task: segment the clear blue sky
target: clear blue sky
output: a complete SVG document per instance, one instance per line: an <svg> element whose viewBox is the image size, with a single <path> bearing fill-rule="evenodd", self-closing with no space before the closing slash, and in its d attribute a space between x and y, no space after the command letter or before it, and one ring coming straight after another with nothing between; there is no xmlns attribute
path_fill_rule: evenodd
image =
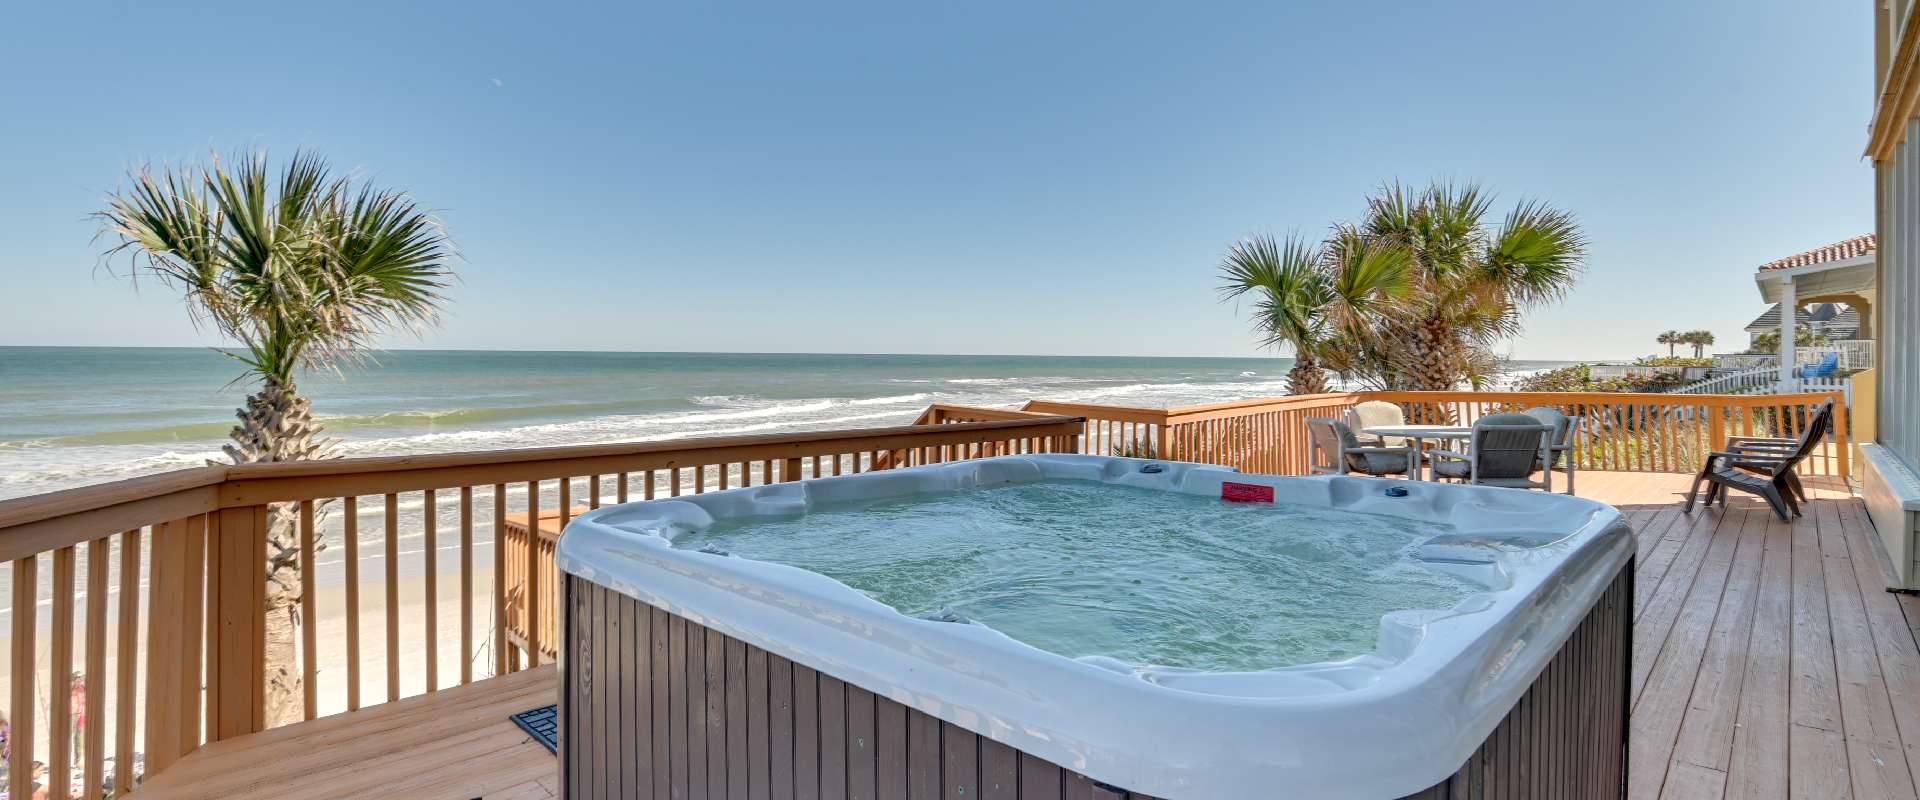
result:
<svg viewBox="0 0 1920 800"><path fill-rule="evenodd" d="M205 344L166 291L98 274L89 215L134 163L202 157L210 147L312 148L439 208L466 256L452 307L424 346L461 348L1212 355L1256 353L1244 316L1215 299L1215 267L1222 248L1249 231L1320 233L1330 221L1356 216L1366 193L1385 180L1479 179L1506 202L1536 196L1578 213L1593 242L1590 270L1570 300L1536 315L1512 353L1521 358L1619 357L1654 352L1657 330L1710 327L1728 344L1761 308L1750 277L1755 264L1872 229L1872 175L1861 154L1870 108L1871 29L1866 4L1772 0L1228 3L659 4L560 9L548 3L474 3L16 4L0 34L0 344Z"/></svg>

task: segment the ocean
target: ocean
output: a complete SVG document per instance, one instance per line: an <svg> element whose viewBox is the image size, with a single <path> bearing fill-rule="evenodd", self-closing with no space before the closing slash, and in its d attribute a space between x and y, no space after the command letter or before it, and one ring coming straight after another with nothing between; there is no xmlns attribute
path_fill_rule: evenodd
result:
<svg viewBox="0 0 1920 800"><path fill-rule="evenodd" d="M599 443L907 424L930 402L1012 407L1034 398L1157 407L1284 395L1288 358L1187 358L473 351L402 350L381 353L373 363L303 376L300 383L330 435L342 439L346 455L362 456ZM221 461L220 447L251 384L238 383L240 364L216 352L199 348L74 348L0 347L0 498L15 497ZM1517 373L1560 366L1567 362L1514 362Z"/></svg>

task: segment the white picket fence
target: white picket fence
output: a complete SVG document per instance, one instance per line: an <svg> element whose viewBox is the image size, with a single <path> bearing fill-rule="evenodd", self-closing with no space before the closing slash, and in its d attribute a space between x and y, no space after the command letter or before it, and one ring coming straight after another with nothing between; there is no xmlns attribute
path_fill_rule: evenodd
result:
<svg viewBox="0 0 1920 800"><path fill-rule="evenodd" d="M1691 394L1742 394L1753 393L1756 388L1770 386L1778 382L1778 369L1771 366L1761 366L1711 378L1682 386L1668 393Z"/></svg>
<svg viewBox="0 0 1920 800"><path fill-rule="evenodd" d="M1850 401L1850 389L1847 379L1836 376L1814 377L1799 377L1793 387L1784 389L1780 386L1777 367L1763 366L1723 375L1685 385L1669 392L1681 394L1768 394L1839 391Z"/></svg>

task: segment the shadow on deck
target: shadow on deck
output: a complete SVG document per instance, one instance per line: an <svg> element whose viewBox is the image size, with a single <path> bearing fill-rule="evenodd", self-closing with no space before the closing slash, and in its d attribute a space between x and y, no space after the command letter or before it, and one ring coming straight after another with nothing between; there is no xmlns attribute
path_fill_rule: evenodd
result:
<svg viewBox="0 0 1920 800"><path fill-rule="evenodd" d="M1727 507L1681 513L1687 475L1582 472L1579 494L1614 504L1628 516L1638 534L1630 798L1914 798L1920 776L1920 657L1912 621L1920 618L1920 602L1887 593L1886 565L1862 505L1830 479L1816 479L1806 517L1782 524L1752 497L1735 497ZM554 701L553 667L543 668L209 745L140 788L137 797L323 798L342 797L544 798L558 796L556 760L506 718L509 714Z"/></svg>

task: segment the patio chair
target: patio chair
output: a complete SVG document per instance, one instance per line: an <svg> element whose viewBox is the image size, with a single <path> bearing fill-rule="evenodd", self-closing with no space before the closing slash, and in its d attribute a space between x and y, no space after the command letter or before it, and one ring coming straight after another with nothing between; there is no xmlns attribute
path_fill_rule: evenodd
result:
<svg viewBox="0 0 1920 800"><path fill-rule="evenodd" d="M1728 491L1737 489L1762 497L1783 522L1801 514L1799 505L1805 494L1795 475L1795 468L1820 445L1830 421L1830 415L1816 412L1792 449L1764 452L1750 449L1717 451L1709 455L1690 489L1682 511L1690 514L1702 482L1709 483L1705 502L1710 507L1717 498L1724 508Z"/></svg>
<svg viewBox="0 0 1920 800"><path fill-rule="evenodd" d="M1549 407L1536 407L1521 412L1553 428L1549 438L1549 458L1535 465L1536 470L1551 471L1556 468L1564 472L1567 478L1566 493L1570 495L1575 494L1576 455L1574 451L1574 442L1577 437L1580 419L1568 416L1557 409Z"/></svg>
<svg viewBox="0 0 1920 800"><path fill-rule="evenodd" d="M1542 480L1536 481L1531 477L1538 466L1550 461L1552 427L1526 414L1509 412L1489 415L1474 422L1464 453L1439 449L1428 452L1435 477L1459 480L1471 484L1526 489L1539 488L1551 492L1551 470L1542 471Z"/></svg>
<svg viewBox="0 0 1920 800"><path fill-rule="evenodd" d="M1377 477L1389 475L1403 475L1409 472L1413 450L1406 447L1368 446L1361 443L1347 424L1339 420L1328 418L1310 418L1305 421L1311 436L1310 473L1340 475L1356 472Z"/></svg>
<svg viewBox="0 0 1920 800"><path fill-rule="evenodd" d="M1412 443L1404 437L1383 437L1366 434L1365 428L1389 425L1406 425L1404 410L1398 404L1382 401L1366 401L1347 410L1346 422L1363 444L1386 447L1409 447Z"/></svg>
<svg viewBox="0 0 1920 800"><path fill-rule="evenodd" d="M1791 451L1799 444L1799 437L1761 437L1735 436L1729 438L1725 450L1763 454ZM1807 431L1819 426L1823 432L1815 436L1817 449L1818 440L1822 440L1826 432L1831 432L1833 425L1832 417L1836 403L1830 398L1813 407L1806 420ZM1807 498L1796 469L1786 474L1788 485L1804 503Z"/></svg>
<svg viewBox="0 0 1920 800"><path fill-rule="evenodd" d="M1825 378L1833 376L1838 370L1839 352L1830 352L1818 364L1801 367L1800 377L1805 378Z"/></svg>

